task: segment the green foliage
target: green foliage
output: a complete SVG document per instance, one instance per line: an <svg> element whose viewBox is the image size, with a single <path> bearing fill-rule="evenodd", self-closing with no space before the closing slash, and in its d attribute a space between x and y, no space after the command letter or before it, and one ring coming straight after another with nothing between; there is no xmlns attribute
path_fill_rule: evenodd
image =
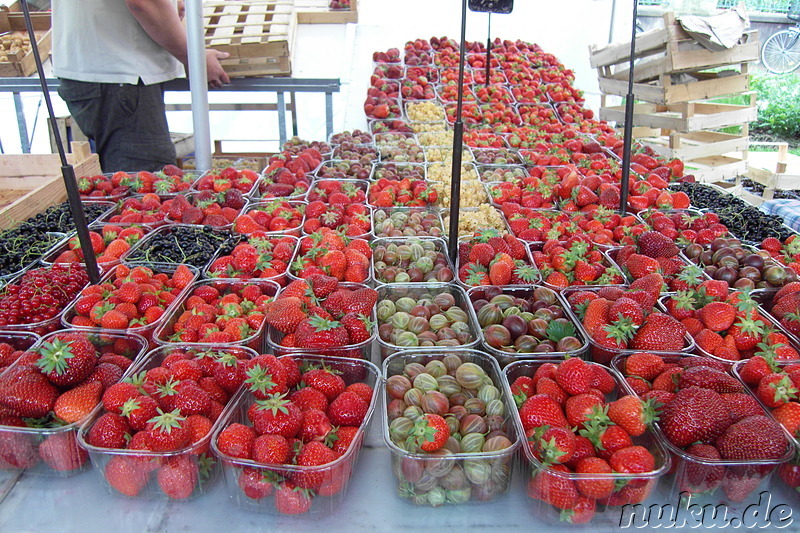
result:
<svg viewBox="0 0 800 533"><path fill-rule="evenodd" d="M743 0L749 12L782 13L786 13L792 0ZM639 6L660 6L669 7L671 3L670 0L639 0ZM733 7L739 3L739 0L717 0L717 9L728 9Z"/></svg>
<svg viewBox="0 0 800 533"><path fill-rule="evenodd" d="M765 130L777 136L789 138L800 138L800 77L796 73L786 75L771 75L767 76L755 75L751 76L751 88L757 92L758 119L754 126L759 129Z"/></svg>

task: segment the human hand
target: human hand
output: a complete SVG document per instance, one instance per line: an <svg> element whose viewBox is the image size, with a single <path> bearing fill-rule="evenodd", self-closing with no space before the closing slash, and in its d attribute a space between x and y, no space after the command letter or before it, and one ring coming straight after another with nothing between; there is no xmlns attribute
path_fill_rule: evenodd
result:
<svg viewBox="0 0 800 533"><path fill-rule="evenodd" d="M227 58L231 55L227 52L223 52L211 49L206 49L207 80L210 88L218 88L231 82L229 77L218 60Z"/></svg>

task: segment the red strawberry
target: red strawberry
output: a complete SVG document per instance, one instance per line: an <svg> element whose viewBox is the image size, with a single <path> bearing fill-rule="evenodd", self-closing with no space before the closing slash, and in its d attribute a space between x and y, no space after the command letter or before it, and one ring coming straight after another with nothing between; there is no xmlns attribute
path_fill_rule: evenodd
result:
<svg viewBox="0 0 800 533"><path fill-rule="evenodd" d="M286 438L280 435L266 434L256 437L252 444L252 457L254 461L267 464L281 464L286 463L290 455L290 447Z"/></svg>
<svg viewBox="0 0 800 533"><path fill-rule="evenodd" d="M88 458L87 452L82 448L78 446L74 432L61 432L50 434L39 446L39 454L47 465L54 470L63 472L76 470L82 467Z"/></svg>
<svg viewBox="0 0 800 533"><path fill-rule="evenodd" d="M100 401L102 393L102 384L97 381L91 381L75 387L65 392L59 396L54 405L53 409L54 415L68 424L80 421L89 415L94 408Z"/></svg>
<svg viewBox="0 0 800 533"><path fill-rule="evenodd" d="M657 417L651 402L644 402L636 396L628 395L630 396L624 396L608 404L608 417L616 424L623 428L632 436L638 436L643 434L647 428Z"/></svg>
<svg viewBox="0 0 800 533"><path fill-rule="evenodd" d="M427 413L415 421L414 427L411 432L417 446L423 451L428 452L432 452L443 447L449 438L451 433L448 425L444 418L435 414Z"/></svg>
<svg viewBox="0 0 800 533"><path fill-rule="evenodd" d="M172 499L187 499L193 494L199 480L199 469L197 464L191 456L187 455L177 455L167 458L157 472L157 479L159 486L164 493Z"/></svg>
<svg viewBox="0 0 800 533"><path fill-rule="evenodd" d="M774 420L763 415L747 417L733 424L717 439L716 445L722 459L742 461L778 459L786 453L788 443L780 427Z"/></svg>
<svg viewBox="0 0 800 533"><path fill-rule="evenodd" d="M124 417L114 413L107 412L99 417L90 428L86 436L86 442L91 445L96 447L117 449L126 447L131 434L131 429Z"/></svg>
<svg viewBox="0 0 800 533"><path fill-rule="evenodd" d="M92 372L97 363L98 357L97 351L93 344L85 339L75 338L69 341L65 341L55 337L52 343L48 342L43 343L39 351L40 357L36 364L52 383L57 386L72 386L84 381Z"/></svg>
<svg viewBox="0 0 800 533"><path fill-rule="evenodd" d="M52 411L59 395L58 389L41 373L32 365L18 365L4 373L0 379L0 404L13 410L21 416L31 418L44 418Z"/></svg>
<svg viewBox="0 0 800 533"><path fill-rule="evenodd" d="M147 472L142 468L136 458L122 455L113 455L105 467L105 478L111 487L124 495L132 497L138 496L147 484L148 480Z"/></svg>
<svg viewBox="0 0 800 533"><path fill-rule="evenodd" d="M259 400L253 403L248 410L248 416L257 434L277 434L292 439L297 433L301 426L302 415L300 409L290 401L286 400L284 395L273 395L265 400Z"/></svg>
<svg viewBox="0 0 800 533"><path fill-rule="evenodd" d="M233 423L221 431L218 435L216 445L220 452L231 457L246 459L252 458L252 449L256 434L253 428L239 423Z"/></svg>
<svg viewBox="0 0 800 533"><path fill-rule="evenodd" d="M572 395L587 393L591 382L591 365L579 358L572 357L559 364L555 376L556 382L565 390Z"/></svg>
<svg viewBox="0 0 800 533"><path fill-rule="evenodd" d="M719 394L711 390L694 386L679 391L673 399L663 410L660 423L664 433L673 444L679 447L684 447L694 443L712 443L723 433L730 423L729 414L724 402Z"/></svg>
<svg viewBox="0 0 800 533"><path fill-rule="evenodd" d="M679 351L684 348L686 330L685 326L667 314L655 312L647 316L629 344L629 348L637 350Z"/></svg>
<svg viewBox="0 0 800 533"><path fill-rule="evenodd" d="M540 426L547 425L562 427L567 427L568 423L561 407L556 401L549 396L544 394L535 394L526 400L519 408L519 412L523 427L527 431Z"/></svg>
<svg viewBox="0 0 800 533"><path fill-rule="evenodd" d="M156 416L150 419L146 426L149 438L149 445L152 451L173 451L178 450L186 446L190 443L191 435L188 426L185 422L186 418L180 414L179 410L176 409L170 412L161 412Z"/></svg>
<svg viewBox="0 0 800 533"><path fill-rule="evenodd" d="M338 426L360 426L364 420L369 408L369 404L360 396L354 392L348 391L344 391L330 403L328 410L328 414L332 423Z"/></svg>
<svg viewBox="0 0 800 533"><path fill-rule="evenodd" d="M334 451L321 442L317 441L312 441L303 445L302 449L296 458L296 462L300 466L314 467L324 465L335 461L338 457ZM300 487L313 490L319 488L326 479L332 474L332 470L316 469L310 469L295 472L292 476L292 480Z"/></svg>
<svg viewBox="0 0 800 533"><path fill-rule="evenodd" d="M308 491L297 486L293 482L285 481L279 485L275 493L275 506L279 513L290 515L297 515L307 512L311 506L311 497Z"/></svg>

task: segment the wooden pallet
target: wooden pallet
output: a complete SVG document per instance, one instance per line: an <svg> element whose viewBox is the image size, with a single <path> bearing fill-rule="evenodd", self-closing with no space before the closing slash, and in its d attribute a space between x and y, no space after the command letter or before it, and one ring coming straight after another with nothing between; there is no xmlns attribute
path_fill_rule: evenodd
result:
<svg viewBox="0 0 800 533"><path fill-rule="evenodd" d="M344 9L334 10L329 8L329 0L293 0L295 13L299 24L331 24L354 23L358 23L358 0L350 0L350 9Z"/></svg>
<svg viewBox="0 0 800 533"><path fill-rule="evenodd" d="M731 152L745 152L749 149L750 139L748 134L731 134L713 131L701 131L686 133L672 132L666 135L648 136L638 138L639 142L650 146L657 152L665 157L676 158L689 161L708 156L721 155Z"/></svg>
<svg viewBox="0 0 800 533"><path fill-rule="evenodd" d="M14 227L24 220L66 200L66 190L61 175L59 155L53 154L38 155L27 154L23 155L0 155L0 230ZM98 155L90 153L89 142L76 142L71 145L72 153L68 154L68 160L73 165L76 177L91 176L101 173Z"/></svg>
<svg viewBox="0 0 800 533"><path fill-rule="evenodd" d="M745 105L729 104L724 104L702 101L694 101L663 105L650 103L634 104L633 125L680 132L692 132L711 129L716 129L755 121L757 117L757 109L755 105L755 93L750 93L750 103ZM600 120L614 121L618 124L624 123L625 113L625 106L616 106L600 108Z"/></svg>
<svg viewBox="0 0 800 533"><path fill-rule="evenodd" d="M227 52L232 56L220 62L231 77L241 77L275 75L291 75L291 51L295 46L296 20L291 3L253 0L206 0L203 4L203 10L207 45L221 51Z"/></svg>
<svg viewBox="0 0 800 533"><path fill-rule="evenodd" d="M27 77L37 72L33 52L24 53L19 51L12 54L6 54L7 60L0 62L0 77ZM18 3L0 10L0 34L6 34L10 37L28 38L24 19L19 11ZM48 57L52 48L52 37L50 29L50 18L48 13L44 18L41 13L36 16L32 15L33 29L42 59ZM18 11L10 11L13 7Z"/></svg>

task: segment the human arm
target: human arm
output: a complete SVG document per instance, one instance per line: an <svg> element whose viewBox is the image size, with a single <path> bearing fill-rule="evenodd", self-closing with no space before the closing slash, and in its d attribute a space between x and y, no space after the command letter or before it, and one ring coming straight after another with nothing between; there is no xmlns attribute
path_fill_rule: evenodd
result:
<svg viewBox="0 0 800 533"><path fill-rule="evenodd" d="M172 0L125 0L126 5L133 16L139 23L144 30L154 41L184 64L188 64L187 38L186 31L180 19L178 10ZM219 87L231 81L218 61L229 54L212 50L206 50L206 59L208 83L212 87Z"/></svg>

